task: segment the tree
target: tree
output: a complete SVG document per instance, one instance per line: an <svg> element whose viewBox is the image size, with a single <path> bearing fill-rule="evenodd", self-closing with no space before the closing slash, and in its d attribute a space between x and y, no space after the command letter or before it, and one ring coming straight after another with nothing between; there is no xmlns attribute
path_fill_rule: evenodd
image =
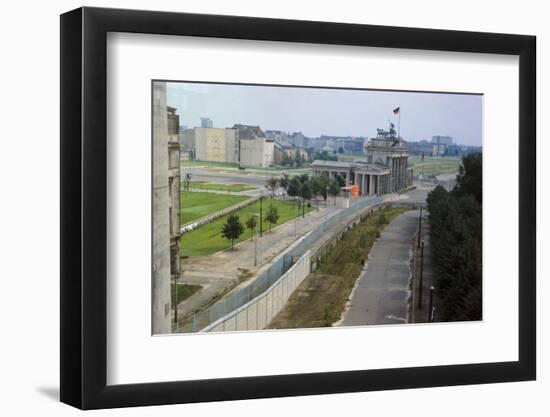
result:
<svg viewBox="0 0 550 417"><path fill-rule="evenodd" d="M234 244L234 240L239 238L244 231L244 227L240 220L238 216L234 214L230 214L227 219L226 223L223 224L222 229L222 237L227 238L225 239L231 240L231 250L233 250Z"/></svg>
<svg viewBox="0 0 550 417"><path fill-rule="evenodd" d="M291 166L293 165L293 161L286 152L283 152L283 154L281 164L284 166Z"/></svg>
<svg viewBox="0 0 550 417"><path fill-rule="evenodd" d="M252 215L247 219L246 224L245 222L247 228L250 229L251 235L251 239L254 235L254 232L256 228L257 225L256 216Z"/></svg>
<svg viewBox="0 0 550 417"><path fill-rule="evenodd" d="M271 176L267 178L265 187L271 192L271 193L273 197L273 194L276 190L278 188L279 182L278 178L274 176Z"/></svg>
<svg viewBox="0 0 550 417"><path fill-rule="evenodd" d="M287 188L287 194L292 197L296 196L300 196L300 192L301 184L300 178L298 176L294 176L290 181Z"/></svg>
<svg viewBox="0 0 550 417"><path fill-rule="evenodd" d="M346 182L344 178L340 175L336 175L336 177L335 177L340 187L344 187L346 184Z"/></svg>
<svg viewBox="0 0 550 417"><path fill-rule="evenodd" d="M442 321L457 321L480 320L482 316L482 207L478 199L481 188L481 169L471 169L470 162L480 167L477 163L482 161L480 156L478 161L468 160L457 177L458 185L451 193L439 185L430 192L427 199L430 225L430 239L433 263L437 274L436 288L441 305L437 308Z"/></svg>
<svg viewBox="0 0 550 417"><path fill-rule="evenodd" d="M290 179L289 180L289 175L285 173L283 173L280 178L279 180L279 184L281 188L282 188L286 191L289 185Z"/></svg>
<svg viewBox="0 0 550 417"><path fill-rule="evenodd" d="M310 184L312 194L316 197L317 195L321 193L321 187L320 178L319 176L315 176L310 180L309 184Z"/></svg>
<svg viewBox="0 0 550 417"><path fill-rule="evenodd" d="M304 199L309 201L312 197L312 188L309 180L307 180L301 184L300 191L300 196Z"/></svg>
<svg viewBox="0 0 550 417"><path fill-rule="evenodd" d="M339 148L338 146L338 153L343 154L344 152L344 148L340 146Z"/></svg>
<svg viewBox="0 0 550 417"><path fill-rule="evenodd" d="M304 162L302 158L301 153L298 151L297 150L295 157L295 165L297 168L301 168L303 166L303 162Z"/></svg>
<svg viewBox="0 0 550 417"><path fill-rule="evenodd" d="M328 193L335 198L334 199L335 205L336 203L336 198L337 196L340 192L341 187L337 179L333 178L329 180L329 185Z"/></svg>
<svg viewBox="0 0 550 417"><path fill-rule="evenodd" d="M265 220L269 223L270 227L269 228L270 232L273 224L276 224L280 216L279 216L277 208L270 204L270 205L265 216Z"/></svg>
<svg viewBox="0 0 550 417"><path fill-rule="evenodd" d="M323 173L317 178L319 178L318 182L319 192L322 196L325 201L327 200L329 183L329 178L327 174Z"/></svg>
<svg viewBox="0 0 550 417"><path fill-rule="evenodd" d="M482 155L479 153L473 153L462 157L462 164L459 168L459 173L456 178L457 183L453 191L457 196L461 196L471 194L481 205L482 201Z"/></svg>

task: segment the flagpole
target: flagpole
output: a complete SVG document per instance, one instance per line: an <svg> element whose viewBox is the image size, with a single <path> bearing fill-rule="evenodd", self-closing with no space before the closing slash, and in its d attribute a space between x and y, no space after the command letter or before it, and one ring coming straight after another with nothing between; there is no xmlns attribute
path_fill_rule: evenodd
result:
<svg viewBox="0 0 550 417"><path fill-rule="evenodd" d="M399 111L398 126L398 138L400 138L400 125L401 115L401 111L399 107Z"/></svg>

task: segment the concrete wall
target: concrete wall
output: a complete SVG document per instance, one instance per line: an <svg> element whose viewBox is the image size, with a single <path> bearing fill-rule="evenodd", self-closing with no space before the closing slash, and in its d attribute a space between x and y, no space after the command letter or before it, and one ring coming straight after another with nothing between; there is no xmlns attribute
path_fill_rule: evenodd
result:
<svg viewBox="0 0 550 417"><path fill-rule="evenodd" d="M225 162L230 163L239 163L239 144L235 134L237 133L236 129L225 129Z"/></svg>
<svg viewBox="0 0 550 417"><path fill-rule="evenodd" d="M261 138L256 139L240 139L240 165L248 167L264 167L266 158L264 154L264 145L265 139Z"/></svg>
<svg viewBox="0 0 550 417"><path fill-rule="evenodd" d="M274 163L274 142L263 138L257 138L255 139L240 139L240 165L247 167L260 167L264 168Z"/></svg>
<svg viewBox="0 0 550 417"><path fill-rule="evenodd" d="M190 132L184 130L184 147L188 147L191 143L195 150L195 159L202 161L233 163L238 163L239 152L238 143L236 137L236 130L223 128L208 128L196 127Z"/></svg>
<svg viewBox="0 0 550 417"><path fill-rule="evenodd" d="M168 155L167 111L166 104L166 84L162 82L155 82L153 86L153 206L153 237L152 308L152 332L156 334L171 333L170 322L170 248L169 209L170 203L169 194L168 171L169 164Z"/></svg>
<svg viewBox="0 0 550 417"><path fill-rule="evenodd" d="M195 130L195 137L196 159L204 161L219 162L226 162L226 151L225 128L197 128Z"/></svg>
<svg viewBox="0 0 550 417"><path fill-rule="evenodd" d="M310 273L310 252L308 251L285 273L271 286L264 292L241 307L218 320L203 330L203 332L239 331L250 330L260 330L265 328L271 321L282 309L285 305L293 292Z"/></svg>
<svg viewBox="0 0 550 417"><path fill-rule="evenodd" d="M185 129L187 130L180 131L180 142L181 150L184 151L190 151L195 149L195 138L194 129Z"/></svg>

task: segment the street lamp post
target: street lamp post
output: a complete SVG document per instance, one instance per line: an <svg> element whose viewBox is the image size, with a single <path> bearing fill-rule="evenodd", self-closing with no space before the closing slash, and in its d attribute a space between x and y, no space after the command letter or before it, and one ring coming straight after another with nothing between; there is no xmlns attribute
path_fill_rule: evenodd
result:
<svg viewBox="0 0 550 417"><path fill-rule="evenodd" d="M421 243L420 270L419 285L418 304L418 308L422 309L422 302L423 282L423 277L424 257L424 240L422 240Z"/></svg>
<svg viewBox="0 0 550 417"><path fill-rule="evenodd" d="M263 236L262 218L262 203L263 195L260 195L260 211L259 215L260 217L259 221L260 225L260 236Z"/></svg>
<svg viewBox="0 0 550 417"><path fill-rule="evenodd" d="M422 207L420 207L419 219L418 230L417 248L421 247L420 246L421 240L422 220Z"/></svg>
<svg viewBox="0 0 550 417"><path fill-rule="evenodd" d="M258 221L256 224L256 235L254 238L254 265L256 268L257 264L257 251L258 227ZM256 213L255 212L254 217L259 217L258 213ZM261 222L261 217L260 220Z"/></svg>
<svg viewBox="0 0 550 417"><path fill-rule="evenodd" d="M298 200L296 200L295 211L295 219L294 226L295 224L294 231L294 236L296 239L297 235L297 222L299 217L298 204L297 205Z"/></svg>
<svg viewBox="0 0 550 417"><path fill-rule="evenodd" d="M176 333L179 329L178 322L178 308L177 289L177 275L173 273L174 281L174 301L174 318L176 330Z"/></svg>
<svg viewBox="0 0 550 417"><path fill-rule="evenodd" d="M324 230L326 230L326 226L328 218L328 195L329 187L327 185L326 189L325 210Z"/></svg>

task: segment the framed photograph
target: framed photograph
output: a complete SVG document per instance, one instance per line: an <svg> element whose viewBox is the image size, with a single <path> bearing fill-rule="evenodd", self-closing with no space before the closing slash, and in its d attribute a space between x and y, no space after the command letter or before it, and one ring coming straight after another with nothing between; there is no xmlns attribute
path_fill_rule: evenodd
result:
<svg viewBox="0 0 550 417"><path fill-rule="evenodd" d="M533 380L536 376L536 242L535 37L530 36L241 17L93 8L81 8L61 15L61 402L87 409Z"/></svg>

